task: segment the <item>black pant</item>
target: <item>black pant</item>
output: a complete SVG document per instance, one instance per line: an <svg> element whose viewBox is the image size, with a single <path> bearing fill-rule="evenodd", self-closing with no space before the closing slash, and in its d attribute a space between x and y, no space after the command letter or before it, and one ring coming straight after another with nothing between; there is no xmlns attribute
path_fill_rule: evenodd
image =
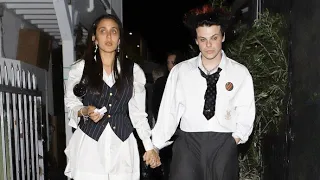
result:
<svg viewBox="0 0 320 180"><path fill-rule="evenodd" d="M181 131L178 138L173 146L173 156L171 165L170 176L169 180L239 180L238 173L238 159L237 146L234 139L230 133L202 132L185 132Z"/></svg>

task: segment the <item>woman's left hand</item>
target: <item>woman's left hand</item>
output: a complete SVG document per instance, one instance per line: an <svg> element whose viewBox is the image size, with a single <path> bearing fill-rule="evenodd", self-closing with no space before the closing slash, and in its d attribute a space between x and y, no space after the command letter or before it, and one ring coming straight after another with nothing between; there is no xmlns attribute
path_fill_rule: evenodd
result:
<svg viewBox="0 0 320 180"><path fill-rule="evenodd" d="M151 168L155 168L161 165L161 163L159 155L153 148L152 150L146 151L143 157L143 160L147 163L145 164L150 165Z"/></svg>

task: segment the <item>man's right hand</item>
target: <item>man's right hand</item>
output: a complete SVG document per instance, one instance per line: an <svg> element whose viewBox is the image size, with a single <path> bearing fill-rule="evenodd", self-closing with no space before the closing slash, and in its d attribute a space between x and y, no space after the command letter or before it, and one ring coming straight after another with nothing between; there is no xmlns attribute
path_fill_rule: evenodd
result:
<svg viewBox="0 0 320 180"><path fill-rule="evenodd" d="M153 150L146 151L143 157L143 160L147 163L145 164L150 165L151 168L155 168L161 165L161 163L159 155L156 150L153 149Z"/></svg>

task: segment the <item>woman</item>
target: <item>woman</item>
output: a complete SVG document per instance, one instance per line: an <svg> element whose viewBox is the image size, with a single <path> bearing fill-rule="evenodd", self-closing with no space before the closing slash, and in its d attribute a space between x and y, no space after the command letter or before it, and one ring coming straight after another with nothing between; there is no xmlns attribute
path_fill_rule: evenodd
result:
<svg viewBox="0 0 320 180"><path fill-rule="evenodd" d="M134 127L137 131L138 135L142 141L146 151L144 160L153 168L160 165L159 157L157 153L153 148L150 138L151 133L145 110L145 90L144 86L146 81L144 73L140 67L129 60L123 58L121 50L123 31L120 20L114 15L107 14L100 17L93 23L91 34L88 39L84 60L77 61L71 68L66 86L65 104L69 111L69 125L76 129L65 151L68 160L65 175L76 180L138 180L140 176L139 163L139 155L136 140L132 132ZM81 95L78 87L81 82L85 93Z"/></svg>

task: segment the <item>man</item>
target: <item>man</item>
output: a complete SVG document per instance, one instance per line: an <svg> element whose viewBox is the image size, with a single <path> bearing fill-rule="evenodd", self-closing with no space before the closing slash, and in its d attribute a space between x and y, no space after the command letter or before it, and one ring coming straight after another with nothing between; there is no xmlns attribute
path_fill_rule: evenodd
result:
<svg viewBox="0 0 320 180"><path fill-rule="evenodd" d="M182 61L183 57L181 53L178 51L171 51L167 53L167 68L168 72L163 76L158 78L155 82L153 88L152 107L152 112L155 119L156 121L157 119L159 108L163 94L163 93L169 73L174 66Z"/></svg>
<svg viewBox="0 0 320 180"><path fill-rule="evenodd" d="M195 41L199 48L200 52L198 56L183 62L173 67L168 78L161 103L159 111L157 123L152 131L152 139L154 146L161 149L171 143L168 141L175 132L178 125L180 122L180 129L179 136L173 146L173 155L170 173L170 180L234 180L238 179L238 167L237 144L245 143L252 132L255 115L255 107L254 92L252 78L246 67L227 57L222 48L222 44L225 39L225 20L229 20L220 9L214 9L209 5L204 6L190 11L186 16L185 24L192 29L195 34Z"/></svg>

